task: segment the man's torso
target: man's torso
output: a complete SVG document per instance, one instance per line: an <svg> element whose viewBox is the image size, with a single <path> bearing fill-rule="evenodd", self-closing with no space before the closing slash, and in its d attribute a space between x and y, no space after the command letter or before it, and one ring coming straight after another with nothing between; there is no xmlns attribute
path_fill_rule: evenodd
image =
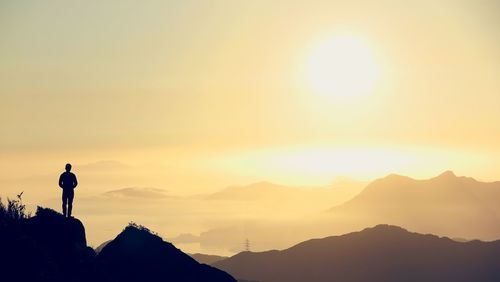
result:
<svg viewBox="0 0 500 282"><path fill-rule="evenodd" d="M64 172L63 174L62 172L61 178L63 189L75 189L76 177L73 173L69 172Z"/></svg>

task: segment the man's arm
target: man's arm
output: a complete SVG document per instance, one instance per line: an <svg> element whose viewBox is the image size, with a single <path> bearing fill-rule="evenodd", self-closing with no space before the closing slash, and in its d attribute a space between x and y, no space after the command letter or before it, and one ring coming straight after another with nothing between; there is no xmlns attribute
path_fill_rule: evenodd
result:
<svg viewBox="0 0 500 282"><path fill-rule="evenodd" d="M59 187L62 188L63 188L63 176L61 173L59 180Z"/></svg>
<svg viewBox="0 0 500 282"><path fill-rule="evenodd" d="M78 184L77 180L76 175L73 174L74 178L73 187L74 189Z"/></svg>

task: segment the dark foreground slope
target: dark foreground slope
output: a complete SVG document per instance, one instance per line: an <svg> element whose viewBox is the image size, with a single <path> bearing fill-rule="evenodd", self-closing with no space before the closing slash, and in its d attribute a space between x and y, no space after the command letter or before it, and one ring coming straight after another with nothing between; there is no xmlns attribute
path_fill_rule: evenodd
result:
<svg viewBox="0 0 500 282"><path fill-rule="evenodd" d="M2 204L0 206L0 281L19 281L82 282L86 281L101 282L152 281L179 281L232 282L237 281L226 273L213 267L199 263L145 228L134 225L129 225L97 255L92 248L87 247L84 226L77 218L66 218L52 210L39 208L35 217L19 216L8 213Z"/></svg>
<svg viewBox="0 0 500 282"><path fill-rule="evenodd" d="M336 281L349 282L404 281L408 282L415 281L452 281L457 282L464 281L500 281L500 241L488 242L473 241L465 243L456 242L447 238L411 233L399 227L383 225L344 235L306 241L284 251L271 251L258 253L244 252L213 265L228 272L239 279L243 279L264 282L291 282L298 281L319 282Z"/></svg>

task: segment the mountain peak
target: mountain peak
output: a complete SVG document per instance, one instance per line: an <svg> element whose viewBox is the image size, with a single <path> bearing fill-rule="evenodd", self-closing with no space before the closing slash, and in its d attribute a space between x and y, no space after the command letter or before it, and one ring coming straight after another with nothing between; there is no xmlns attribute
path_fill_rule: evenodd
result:
<svg viewBox="0 0 500 282"><path fill-rule="evenodd" d="M455 173L453 171L449 170L448 170L444 172L439 176L455 177L456 177Z"/></svg>
<svg viewBox="0 0 500 282"><path fill-rule="evenodd" d="M401 175L393 173L381 178L377 179L369 184L368 183L367 189L371 186L388 185L388 184L395 185L401 185L401 183L405 183L409 181L413 181L413 179L407 176L405 176Z"/></svg>
<svg viewBox="0 0 500 282"><path fill-rule="evenodd" d="M409 232L409 231L399 226L387 224L379 224L377 225L372 227L366 228L361 232L365 231L368 232L368 231L377 232L405 232L405 233Z"/></svg>
<svg viewBox="0 0 500 282"><path fill-rule="evenodd" d="M449 170L448 170L435 177L438 179L450 179L455 178L457 177L453 171Z"/></svg>

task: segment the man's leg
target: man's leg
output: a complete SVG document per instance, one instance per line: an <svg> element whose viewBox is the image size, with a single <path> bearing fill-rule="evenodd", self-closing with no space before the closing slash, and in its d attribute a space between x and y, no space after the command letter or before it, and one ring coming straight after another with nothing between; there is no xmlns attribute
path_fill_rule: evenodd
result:
<svg viewBox="0 0 500 282"><path fill-rule="evenodd" d="M71 217L72 211L72 205L74 196L74 192L72 189L71 191L67 191L69 192L68 195L68 217Z"/></svg>
<svg viewBox="0 0 500 282"><path fill-rule="evenodd" d="M66 218L66 212L67 212L66 208L67 202L68 199L64 190L63 189L62 198L62 208L63 214Z"/></svg>

